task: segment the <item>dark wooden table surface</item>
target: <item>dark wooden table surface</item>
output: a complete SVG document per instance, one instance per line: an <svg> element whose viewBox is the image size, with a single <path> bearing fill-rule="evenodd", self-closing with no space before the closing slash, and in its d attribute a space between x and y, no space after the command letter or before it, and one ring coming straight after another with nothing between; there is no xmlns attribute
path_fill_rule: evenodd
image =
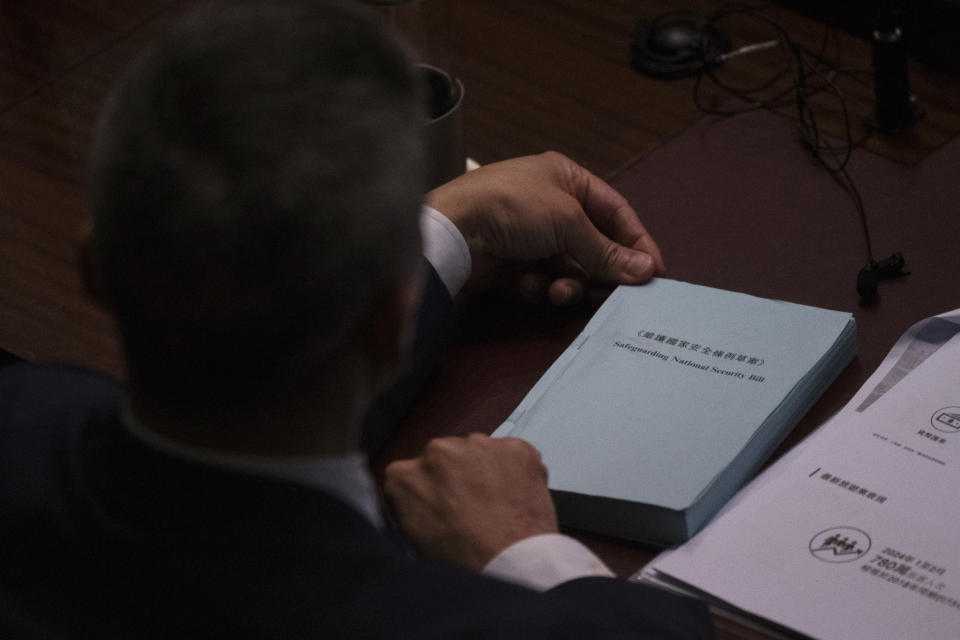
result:
<svg viewBox="0 0 960 640"><path fill-rule="evenodd" d="M194 1L183 0L0 0L0 348L25 359L74 362L123 376L122 364L109 319L87 299L77 275L77 238L84 214L84 187L87 152L99 108L112 82L155 30ZM692 99L693 79L664 81L641 77L628 65L628 40L637 20L680 8L709 12L720 3L694 0L679 5L665 0L556 0L540 2L428 0L381 13L417 45L424 59L456 73L466 88L464 120L467 155L483 163L550 149L565 153L599 175L623 182L626 169L691 126L702 117ZM490 432L503 420L589 317L591 305L561 312L485 299L462 301L463 327L457 345L428 385L392 443L374 465L380 469L388 459L416 454L425 441L438 435ZM869 151L907 166L917 164L960 131L960 82L914 64L911 84L928 114L920 124L901 137L867 136L860 121L873 108L868 45L860 40L834 33L827 52L847 72L831 78L843 89L852 116L853 136ZM631 573L656 553L651 547L579 533L621 576ZM742 58L719 71L724 80L742 86L755 84L777 72L784 62L772 53ZM824 35L824 26L773 6L763 14L783 26L794 39L817 51ZM736 46L774 37L764 22L741 15L726 22ZM805 432L869 372L863 365L842 388L829 394L797 432ZM840 109L827 95L820 106L825 132L840 134ZM753 637L755 632L718 620L721 637ZM710 264L688 266L684 277L710 283ZM705 84L705 102L722 105L725 97ZM664 231L683 222L653 216ZM662 245L668 260L680 247Z"/></svg>

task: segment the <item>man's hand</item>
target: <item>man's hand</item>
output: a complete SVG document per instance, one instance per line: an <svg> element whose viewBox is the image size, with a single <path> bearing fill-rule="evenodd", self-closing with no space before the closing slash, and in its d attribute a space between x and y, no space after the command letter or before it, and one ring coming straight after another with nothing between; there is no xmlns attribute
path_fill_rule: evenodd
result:
<svg viewBox="0 0 960 640"><path fill-rule="evenodd" d="M414 459L396 461L387 467L384 489L387 498L394 510L401 528L424 556L456 564L478 572L501 551L514 543L531 536L558 531L556 514L547 486L547 472L536 449L525 441L514 438L493 439L484 435L474 434L465 438L447 437L433 440L426 446L422 455Z"/></svg>
<svg viewBox="0 0 960 640"><path fill-rule="evenodd" d="M666 270L658 247L626 200L605 182L563 155L553 152L518 158L481 167L427 193L427 203L448 217L463 234L470 248L473 270L464 290L512 289L531 300L546 293L553 304L562 305L577 301L583 295L585 279L592 278L611 284L639 284Z"/></svg>

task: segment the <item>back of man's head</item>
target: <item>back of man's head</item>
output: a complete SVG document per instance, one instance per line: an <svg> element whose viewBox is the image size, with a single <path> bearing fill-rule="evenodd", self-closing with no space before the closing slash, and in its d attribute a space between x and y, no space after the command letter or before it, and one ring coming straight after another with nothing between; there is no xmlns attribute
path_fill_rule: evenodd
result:
<svg viewBox="0 0 960 640"><path fill-rule="evenodd" d="M152 404L173 411L205 410L222 403L246 404L278 400L281 388L301 394L351 346L358 322L391 287L414 271L419 254L417 212L422 195L421 102L418 83L402 48L351 4L320 0L271 0L217 3L195 11L161 36L123 77L102 118L93 160L91 199L94 216L92 262L123 338L133 389Z"/></svg>

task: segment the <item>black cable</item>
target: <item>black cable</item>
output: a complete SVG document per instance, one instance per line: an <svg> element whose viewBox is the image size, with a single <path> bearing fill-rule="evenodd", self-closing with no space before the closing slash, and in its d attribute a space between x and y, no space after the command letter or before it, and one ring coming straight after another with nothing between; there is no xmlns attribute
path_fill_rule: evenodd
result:
<svg viewBox="0 0 960 640"><path fill-rule="evenodd" d="M771 18L760 13L767 7L733 4L723 6L708 19L708 25L714 27L717 22L733 16L745 16L766 24L776 33L784 59L780 68L767 79L748 88L733 87L718 77L715 65L706 60L693 85L693 100L698 109L707 114L729 116L763 109L796 120L802 143L842 190L848 194L860 219L867 253L867 263L858 276L857 287L863 303L869 302L876 293L876 283L880 280L907 274L902 256L897 253L879 262L875 260L867 216L861 194L848 170L853 151L871 135L870 131L855 142L846 98L834 80L839 75L845 75L858 82L857 74L866 74L868 70L840 66L841 40L829 24L824 23L824 31L817 52L811 52L794 41L784 27ZM838 148L822 133L815 110L809 99L821 93L826 93L838 99L843 126L843 141ZM701 93L705 78L727 95L748 104L727 110L705 105ZM789 86L767 97L762 94L777 85L792 70L794 76ZM835 44L836 64L826 60L831 38ZM793 113L783 111L792 104Z"/></svg>

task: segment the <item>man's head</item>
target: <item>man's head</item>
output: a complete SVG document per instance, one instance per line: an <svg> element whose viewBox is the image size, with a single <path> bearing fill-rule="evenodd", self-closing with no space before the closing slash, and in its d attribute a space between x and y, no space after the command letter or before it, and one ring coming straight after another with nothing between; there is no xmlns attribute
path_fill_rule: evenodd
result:
<svg viewBox="0 0 960 640"><path fill-rule="evenodd" d="M420 252L417 215L422 192L421 102L417 79L402 49L349 2L320 0L267 0L217 3L193 13L163 34L124 76L106 109L95 146L92 173L93 236L90 250L92 268L123 337L133 392L149 405L168 414L210 413L228 405L236 411L269 411L306 393L354 354L383 305L415 273Z"/></svg>

